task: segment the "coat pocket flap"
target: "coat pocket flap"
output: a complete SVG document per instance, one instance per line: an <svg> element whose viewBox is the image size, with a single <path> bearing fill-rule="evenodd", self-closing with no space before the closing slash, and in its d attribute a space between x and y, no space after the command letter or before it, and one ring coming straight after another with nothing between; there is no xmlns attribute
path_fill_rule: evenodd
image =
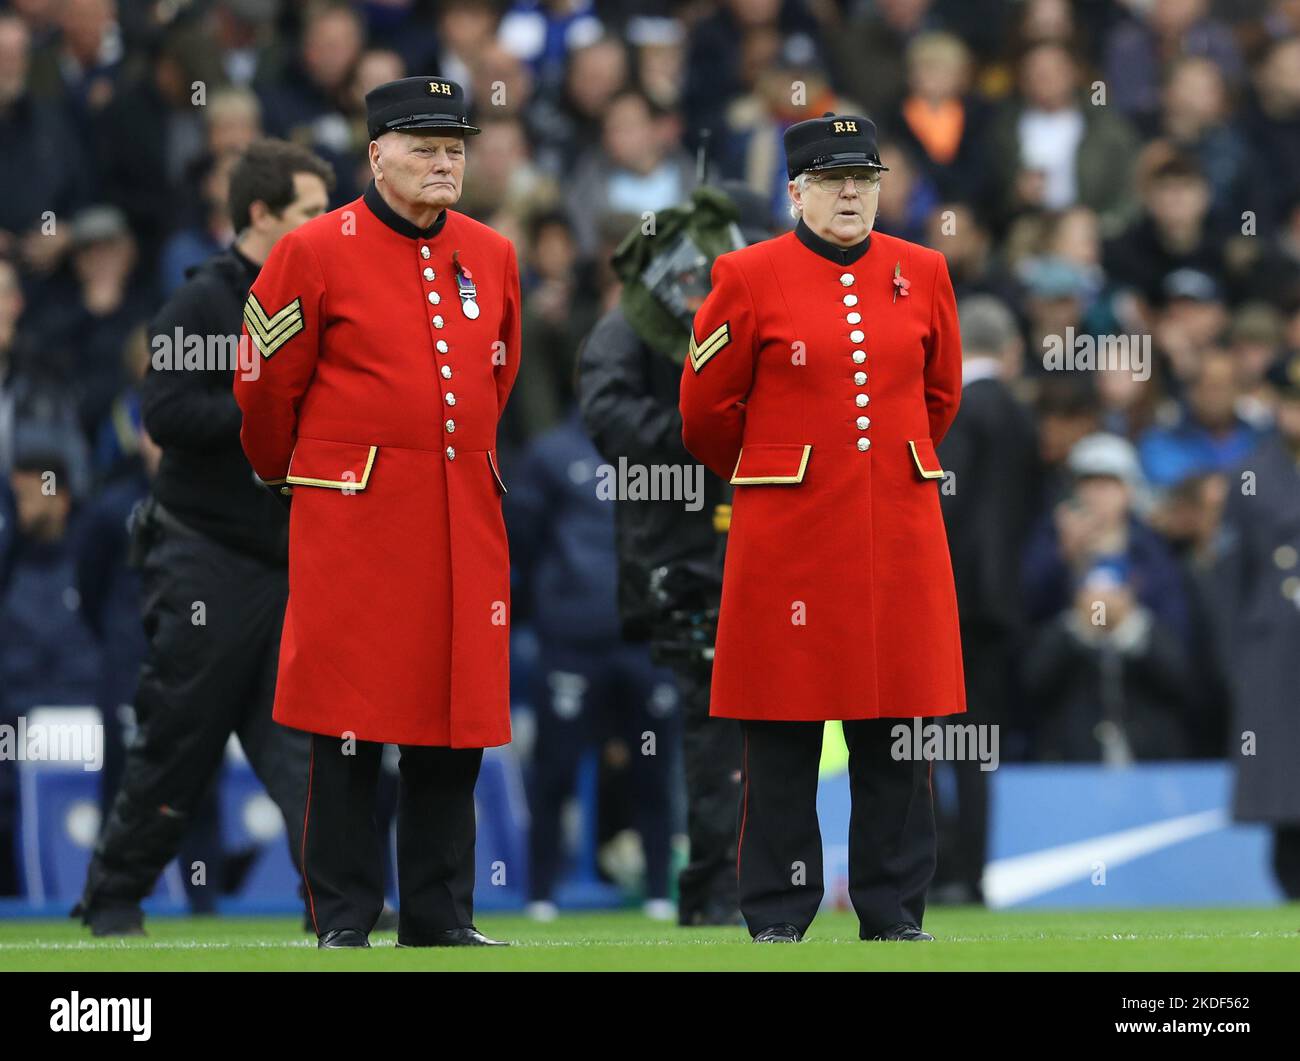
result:
<svg viewBox="0 0 1300 1061"><path fill-rule="evenodd" d="M908 441L914 463L921 477L927 479L938 479L943 477L944 473L937 456L931 439L926 438Z"/></svg>
<svg viewBox="0 0 1300 1061"><path fill-rule="evenodd" d="M803 482L812 448L811 444L755 444L743 446L730 482L737 485L754 484L794 484Z"/></svg>
<svg viewBox="0 0 1300 1061"><path fill-rule="evenodd" d="M378 446L305 438L299 438L292 455L287 482L292 484L358 491L366 489L377 452Z"/></svg>

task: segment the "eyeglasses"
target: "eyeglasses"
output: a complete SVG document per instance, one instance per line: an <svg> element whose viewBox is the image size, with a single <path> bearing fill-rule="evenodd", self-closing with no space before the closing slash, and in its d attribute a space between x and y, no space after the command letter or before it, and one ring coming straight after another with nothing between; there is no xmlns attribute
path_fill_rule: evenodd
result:
<svg viewBox="0 0 1300 1061"><path fill-rule="evenodd" d="M852 179L856 188L870 191L879 187L881 178L879 172L873 169L854 169L845 171L835 171L818 174L809 174L808 178L809 182L830 193L838 195L843 189L848 180Z"/></svg>

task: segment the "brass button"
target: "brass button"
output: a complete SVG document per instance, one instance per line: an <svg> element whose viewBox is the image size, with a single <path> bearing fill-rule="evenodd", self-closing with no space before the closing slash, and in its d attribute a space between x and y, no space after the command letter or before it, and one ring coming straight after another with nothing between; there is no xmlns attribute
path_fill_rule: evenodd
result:
<svg viewBox="0 0 1300 1061"><path fill-rule="evenodd" d="M445 403L449 406L454 406L456 403L456 398L453 392L447 392L444 397Z"/></svg>
<svg viewBox="0 0 1300 1061"><path fill-rule="evenodd" d="M857 447L859 451L864 452L870 448L871 443L870 439L861 436L857 441Z"/></svg>
<svg viewBox="0 0 1300 1061"><path fill-rule="evenodd" d="M444 364L441 368L440 372L444 379L452 379L452 368L448 365Z"/></svg>
<svg viewBox="0 0 1300 1061"><path fill-rule="evenodd" d="M426 260L430 258L431 254L429 246L421 246L420 251L421 257Z"/></svg>
<svg viewBox="0 0 1300 1061"><path fill-rule="evenodd" d="M862 318L861 314L855 311L848 314L846 319L849 324L857 324L861 322Z"/></svg>
<svg viewBox="0 0 1300 1061"><path fill-rule="evenodd" d="M440 340L436 341L435 346L438 352L444 354L448 352L448 345L445 340Z"/></svg>
<svg viewBox="0 0 1300 1061"><path fill-rule="evenodd" d="M426 281L432 281L437 277L435 272L430 266L423 269L423 276Z"/></svg>
<svg viewBox="0 0 1300 1061"><path fill-rule="evenodd" d="M454 460L456 456L456 452L454 447L448 446L446 449L446 453L448 460Z"/></svg>
<svg viewBox="0 0 1300 1061"><path fill-rule="evenodd" d="M865 407L869 401L869 396L864 393L858 393L855 398L855 402L858 407Z"/></svg>
<svg viewBox="0 0 1300 1061"><path fill-rule="evenodd" d="M854 374L854 381L856 385L861 386L866 384L868 378L866 372L859 371Z"/></svg>
<svg viewBox="0 0 1300 1061"><path fill-rule="evenodd" d="M456 426L454 419L447 419L445 422L445 428L448 433L454 433Z"/></svg>
<svg viewBox="0 0 1300 1061"><path fill-rule="evenodd" d="M869 417L861 416L856 419L856 425L859 430L867 430L870 425Z"/></svg>
<svg viewBox="0 0 1300 1061"><path fill-rule="evenodd" d="M864 350L853 350L852 357L855 364L863 364L866 359L866 354Z"/></svg>
<svg viewBox="0 0 1300 1061"><path fill-rule="evenodd" d="M850 307L855 306L858 302L858 296L850 293L845 295L843 298L843 304Z"/></svg>
<svg viewBox="0 0 1300 1061"><path fill-rule="evenodd" d="M860 343L864 340L865 336L864 332L860 329L856 329L851 332L849 336L852 342L856 344Z"/></svg>
<svg viewBox="0 0 1300 1061"><path fill-rule="evenodd" d="M846 287L851 286L855 281L854 275L846 272L847 273L842 274L839 279L841 284Z"/></svg>

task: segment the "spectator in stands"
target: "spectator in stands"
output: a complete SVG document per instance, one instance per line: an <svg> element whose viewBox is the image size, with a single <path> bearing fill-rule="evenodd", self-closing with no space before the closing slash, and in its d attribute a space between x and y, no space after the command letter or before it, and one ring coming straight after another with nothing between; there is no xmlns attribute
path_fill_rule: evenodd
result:
<svg viewBox="0 0 1300 1061"><path fill-rule="evenodd" d="M11 716L47 705L89 705L95 702L98 673L98 650L80 615L74 568L79 523L59 437L46 425L18 425L15 459L7 481L14 498L15 521L0 545L0 574L7 570L0 579L0 684L5 688L5 707Z"/></svg>
<svg viewBox="0 0 1300 1061"><path fill-rule="evenodd" d="M1210 188L1211 210L1218 228L1240 226L1240 212L1249 154L1245 139L1232 123L1232 107L1222 70L1211 59L1189 56L1174 61L1165 83L1161 116L1163 134L1182 157L1195 158Z"/></svg>
<svg viewBox="0 0 1300 1061"><path fill-rule="evenodd" d="M1072 448L1066 465L1073 483L1069 495L1041 517L1030 535L1023 559L1022 575L1027 617L1032 624L1048 621L1070 608L1077 585L1094 564L1112 560L1124 561L1124 581L1142 604L1151 609L1164 625L1187 646L1190 634L1188 605L1179 568L1166 543L1137 515L1136 506L1144 484L1134 447L1117 436L1100 433L1085 437Z"/></svg>
<svg viewBox="0 0 1300 1061"><path fill-rule="evenodd" d="M205 113L206 92L220 84L221 66L209 39L196 28L170 28L142 57L144 69L121 84L94 124L94 168L99 198L123 210L144 259L153 263L162 243L184 211L184 180L189 168L206 148Z"/></svg>
<svg viewBox="0 0 1300 1061"><path fill-rule="evenodd" d="M908 92L896 114L885 122L891 133L908 148L924 174L943 197L984 205L990 193L988 162L983 155L988 109L970 93L972 72L970 52L959 38L947 33L932 32L919 35L909 44L907 52Z"/></svg>
<svg viewBox="0 0 1300 1061"><path fill-rule="evenodd" d="M213 7L213 47L220 54L225 81L230 85L250 90L256 84L272 81L281 76L286 59L284 45L276 39L275 28L281 6L280 0L219 0Z"/></svg>
<svg viewBox="0 0 1300 1061"><path fill-rule="evenodd" d="M189 271L227 247L234 238L228 212L228 190L229 174L238 157L236 151L218 155L206 154L195 163L192 181L201 216L197 223L173 233L163 246L161 257L160 284L162 294L169 296L183 284Z"/></svg>
<svg viewBox="0 0 1300 1061"><path fill-rule="evenodd" d="M942 21L932 9L932 0L884 0L875 4L854 6L845 24L833 23L827 26L825 36L837 77L849 97L862 105L865 115L874 118L896 111L907 82L907 59L909 43L925 30L940 28Z"/></svg>
<svg viewBox="0 0 1300 1061"><path fill-rule="evenodd" d="M1106 246L1104 259L1107 272L1115 283L1132 289L1152 303L1159 302L1162 282L1169 273L1182 269L1193 269L1215 277L1223 272L1223 240L1209 230L1208 219L1211 197L1210 187L1198 166L1187 157L1171 156L1154 168L1143 183L1143 214Z"/></svg>
<svg viewBox="0 0 1300 1061"><path fill-rule="evenodd" d="M928 219L940 201L935 186L916 161L909 150L898 144L882 142L880 148L882 160L891 168L889 181L882 180L875 229L914 242L920 242L925 238Z"/></svg>
<svg viewBox="0 0 1300 1061"><path fill-rule="evenodd" d="M502 427L517 446L561 422L576 400L573 384L579 346L603 311L594 267L579 260L572 229L565 215L557 211L536 215L530 222L527 241L529 254L521 264L521 285L526 297L522 324L524 355L530 370L517 381Z"/></svg>
<svg viewBox="0 0 1300 1061"><path fill-rule="evenodd" d="M1024 682L1036 725L1036 758L1041 761L1089 761L1124 767L1141 760L1175 759L1187 757L1196 720L1192 714L1187 649L1153 609L1144 605L1132 582L1129 566L1121 560L1110 560L1090 564L1078 579L1071 606L1041 630L1025 656Z"/></svg>
<svg viewBox="0 0 1300 1061"><path fill-rule="evenodd" d="M537 87L524 102L507 92L507 106L518 106L522 101L527 108L526 117L532 139L539 151L539 162L546 171L557 177L572 170L575 162L597 148L602 138L603 118L614 97L630 84L629 60L624 43L607 35L577 48L572 52L563 85Z"/></svg>
<svg viewBox="0 0 1300 1061"><path fill-rule="evenodd" d="M79 141L60 108L31 94L27 88L30 61L31 37L22 19L9 14L0 13L0 190L0 254L13 257L28 273L43 276L53 271L66 251L69 232L66 222L89 195L91 179Z"/></svg>
<svg viewBox="0 0 1300 1061"><path fill-rule="evenodd" d="M112 98L125 55L122 29L118 22L115 0L65 0L58 7L59 33L34 50L30 85L36 94L62 104L75 121L80 136L89 136L96 116Z"/></svg>
<svg viewBox="0 0 1300 1061"><path fill-rule="evenodd" d="M72 220L70 265L55 279L35 310L32 325L45 357L58 360L64 386L76 397L85 436L92 439L125 381L122 354L131 331L146 321L156 299L156 285L138 268L139 252L124 213L112 206L98 206L85 209Z"/></svg>
<svg viewBox="0 0 1300 1061"><path fill-rule="evenodd" d="M435 67L442 76L464 86L468 103L484 111L485 101L477 99L473 79L480 56L495 45L499 19L497 7L492 0L450 0L439 5L437 19L437 46ZM393 77L405 76L401 72Z"/></svg>
<svg viewBox="0 0 1300 1061"><path fill-rule="evenodd" d="M1250 145L1252 179L1244 206L1256 220L1257 231L1267 231L1269 226L1279 223L1300 182L1300 34L1274 40L1254 70L1254 93L1243 109L1239 124Z"/></svg>
<svg viewBox="0 0 1300 1061"><path fill-rule="evenodd" d="M638 90L628 89L613 97L604 114L601 147L589 153L577 166L567 190L567 208L581 254L585 257L595 256L600 246L601 221L614 216L627 219L618 226L624 229L647 212L666 208L686 199L695 184L692 160L671 135L671 130L649 99Z"/></svg>
<svg viewBox="0 0 1300 1061"><path fill-rule="evenodd" d="M1285 321L1276 308L1264 301L1251 301L1241 304L1234 314L1226 336L1227 349L1236 366L1237 395L1236 412L1250 426L1260 431L1270 428L1274 420L1273 394L1267 379L1268 371L1282 354L1285 337Z"/></svg>
<svg viewBox="0 0 1300 1061"><path fill-rule="evenodd" d="M1139 450L1145 475L1155 486L1171 487L1190 475L1208 471L1225 471L1244 460L1259 442L1260 433L1241 418L1237 411L1238 389L1237 365L1226 351L1217 348L1200 359L1199 368L1190 384L1178 421L1173 426L1155 426L1140 439Z"/></svg>
<svg viewBox="0 0 1300 1061"><path fill-rule="evenodd" d="M360 11L340 0L324 0L308 7L304 19L300 51L284 76L272 86L261 87L267 133L298 143L334 162L351 145L348 129L342 114L347 109L350 80L365 44L365 30Z"/></svg>
<svg viewBox="0 0 1300 1061"><path fill-rule="evenodd" d="M1161 72L1168 60L1178 56L1200 56L1213 63L1225 79L1234 84L1241 80L1245 67L1231 30L1211 16L1209 0L1155 0L1147 6L1144 18L1130 4L1128 16L1112 30L1106 42L1104 72L1110 102L1146 130L1154 127L1160 100Z"/></svg>
<svg viewBox="0 0 1300 1061"><path fill-rule="evenodd" d="M1132 128L1110 108L1093 105L1082 91L1076 59L1064 44L1046 43L1033 46L1021 61L1018 73L1019 95L993 119L987 153L1001 194L1001 209L1007 217L1023 210L1060 210L1079 202L1096 211L1106 231L1117 230L1133 212L1131 166L1138 144Z"/></svg>
<svg viewBox="0 0 1300 1061"><path fill-rule="evenodd" d="M497 118L489 112L490 117L480 122L482 132L474 142L475 181L472 191L468 190L457 209L485 222L498 210L504 210L516 219L522 219L533 212L556 205L560 193L554 181L544 175L534 163L523 122L513 117Z"/></svg>
<svg viewBox="0 0 1300 1061"><path fill-rule="evenodd" d="M545 92L563 83L568 58L574 50L594 42L603 35L604 29L591 0L515 0L501 21L498 34L503 45L531 67L540 89Z"/></svg>

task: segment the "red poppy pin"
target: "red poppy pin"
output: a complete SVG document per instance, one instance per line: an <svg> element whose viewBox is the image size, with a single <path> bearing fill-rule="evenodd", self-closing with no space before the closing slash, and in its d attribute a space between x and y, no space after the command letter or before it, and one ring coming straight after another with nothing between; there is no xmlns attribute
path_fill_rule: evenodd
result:
<svg viewBox="0 0 1300 1061"><path fill-rule="evenodd" d="M901 275L901 261L896 262L893 278L894 292L892 301L896 303L899 293L906 297L909 293L910 281Z"/></svg>

